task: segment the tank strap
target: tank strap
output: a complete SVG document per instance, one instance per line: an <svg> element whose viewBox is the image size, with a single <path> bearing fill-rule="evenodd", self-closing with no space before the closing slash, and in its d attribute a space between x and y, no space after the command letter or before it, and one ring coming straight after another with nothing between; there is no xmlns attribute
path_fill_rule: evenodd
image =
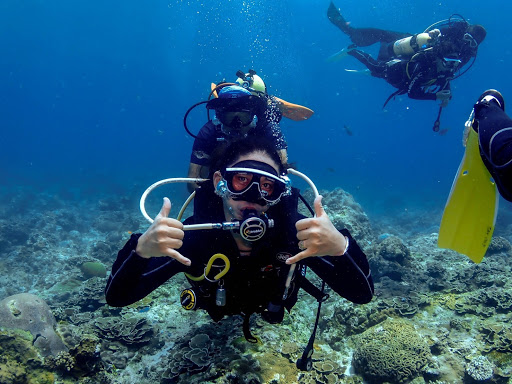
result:
<svg viewBox="0 0 512 384"><path fill-rule="evenodd" d="M419 48L419 46L417 42L417 34L416 34L412 36L410 41L410 45L414 52L417 52Z"/></svg>
<svg viewBox="0 0 512 384"><path fill-rule="evenodd" d="M253 313L242 313L243 319L243 333L246 340L251 343L258 343L258 339L252 335L252 334L250 330L250 318L252 314Z"/></svg>
<svg viewBox="0 0 512 384"><path fill-rule="evenodd" d="M296 364L297 368L303 371L310 371L313 366L312 357L314 350L314 342L318 325L321 309L322 301L319 300L319 303L317 311L316 318L313 330L307 345L304 350L302 356L297 360ZM325 281L322 281L322 287L320 291L323 292L325 285Z"/></svg>
<svg viewBox="0 0 512 384"><path fill-rule="evenodd" d="M382 108L385 108L388 102L392 99L394 99L395 96L400 95L406 93L406 91L401 89L398 89L398 90L394 92L386 99L385 103L384 103Z"/></svg>
<svg viewBox="0 0 512 384"><path fill-rule="evenodd" d="M315 298L318 302L322 302L326 301L329 297L329 295L318 288L307 279L308 278L303 277L300 281L300 287L306 291L309 294Z"/></svg>

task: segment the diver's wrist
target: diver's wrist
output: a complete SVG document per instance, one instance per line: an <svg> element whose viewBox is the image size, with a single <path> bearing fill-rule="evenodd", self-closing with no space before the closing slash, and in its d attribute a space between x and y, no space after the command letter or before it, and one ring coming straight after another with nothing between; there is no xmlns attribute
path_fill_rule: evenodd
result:
<svg viewBox="0 0 512 384"><path fill-rule="evenodd" d="M333 255L334 256L342 256L346 254L348 250L349 246L349 238L346 236L342 235L344 239L343 251L342 249L342 251L338 253Z"/></svg>

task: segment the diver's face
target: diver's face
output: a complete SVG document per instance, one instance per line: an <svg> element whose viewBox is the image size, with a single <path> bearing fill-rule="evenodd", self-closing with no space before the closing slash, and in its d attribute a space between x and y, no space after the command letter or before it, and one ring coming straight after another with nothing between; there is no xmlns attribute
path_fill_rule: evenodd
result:
<svg viewBox="0 0 512 384"><path fill-rule="evenodd" d="M218 112L217 115L219 119L224 125L235 128L240 128L248 125L252 122L254 114L248 110L239 110L235 111L223 112Z"/></svg>
<svg viewBox="0 0 512 384"><path fill-rule="evenodd" d="M216 113L218 118L222 124L222 130L226 135L234 137L244 137L253 126L252 124L254 117L254 113L248 110L239 110L235 111L219 111Z"/></svg>
<svg viewBox="0 0 512 384"><path fill-rule="evenodd" d="M261 215L269 208L267 202L263 205L257 203L240 200L235 200L230 197L227 198L223 198L224 211L227 220L235 219L238 220L243 220L243 212L246 210L252 210L256 211L257 215ZM240 162L248 160L258 161L266 164L273 168L278 174L279 167L266 152L257 151L240 157L233 162L233 164L228 165L231 166ZM272 179L259 178L260 189L271 193L274 182ZM233 180L233 187L242 189L253 180L249 180L243 175L239 175L236 180ZM217 171L214 175L213 182L215 187L222 178L221 172Z"/></svg>

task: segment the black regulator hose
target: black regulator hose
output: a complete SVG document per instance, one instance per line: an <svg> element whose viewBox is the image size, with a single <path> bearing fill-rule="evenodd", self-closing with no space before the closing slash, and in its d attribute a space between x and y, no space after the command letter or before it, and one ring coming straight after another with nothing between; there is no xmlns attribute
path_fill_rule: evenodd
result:
<svg viewBox="0 0 512 384"><path fill-rule="evenodd" d="M197 136L192 133L188 128L187 123L187 118L190 112L196 107L202 104L204 104L208 102L209 101L201 101L191 106L187 111L184 116L184 121L183 119L184 127L185 129L188 134L194 138L197 138Z"/></svg>

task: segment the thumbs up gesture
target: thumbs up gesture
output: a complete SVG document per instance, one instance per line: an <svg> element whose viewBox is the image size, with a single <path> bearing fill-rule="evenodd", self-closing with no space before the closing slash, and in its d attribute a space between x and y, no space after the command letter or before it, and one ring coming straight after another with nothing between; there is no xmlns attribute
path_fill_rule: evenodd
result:
<svg viewBox="0 0 512 384"><path fill-rule="evenodd" d="M318 196L314 202L315 217L300 220L296 222L297 236L301 252L291 258L287 259L286 264L292 264L306 257L331 255L334 256L343 255L346 247L346 239L334 226L322 206L322 196Z"/></svg>
<svg viewBox="0 0 512 384"><path fill-rule="evenodd" d="M165 196L162 207L152 224L147 230L139 239L136 249L136 253L143 258L160 257L166 256L171 257L183 264L189 266L192 262L177 251L183 244L182 240L184 236L183 225L180 221L168 217L171 209L171 201Z"/></svg>

